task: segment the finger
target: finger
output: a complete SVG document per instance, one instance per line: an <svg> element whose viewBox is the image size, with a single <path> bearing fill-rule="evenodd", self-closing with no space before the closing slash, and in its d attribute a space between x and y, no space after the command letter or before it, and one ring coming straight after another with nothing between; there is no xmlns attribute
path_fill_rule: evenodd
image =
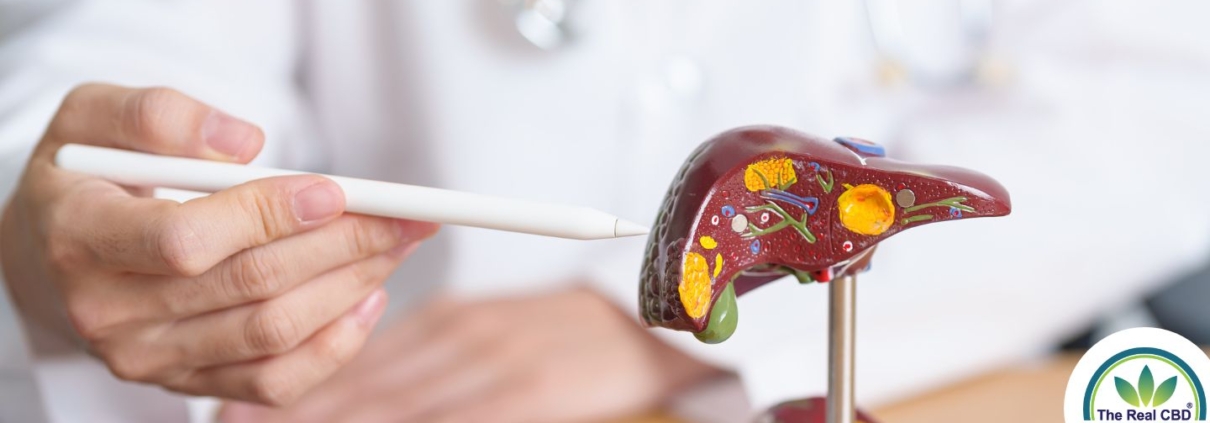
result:
<svg viewBox="0 0 1210 423"><path fill-rule="evenodd" d="M447 321L449 317L467 309L467 305L453 299L446 295L439 295L426 301L423 307L400 318L392 329L383 333L361 353L358 360L350 366L373 366L383 362L398 362L403 355L419 346L428 345L433 342L429 338L442 333L443 322ZM359 377L350 372L350 377Z"/></svg>
<svg viewBox="0 0 1210 423"><path fill-rule="evenodd" d="M344 215L333 222L313 230L241 252L220 263L197 279L182 278L163 284L143 284L132 287L139 292L130 297L159 299L153 311L156 315L176 317L190 316L204 311L220 309L274 297L331 270L384 253L396 248L415 247L418 242L432 236L438 228L436 224L357 215Z"/></svg>
<svg viewBox="0 0 1210 423"><path fill-rule="evenodd" d="M274 300L208 314L175 322L170 326L142 331L119 333L94 348L96 354L104 359L116 375L125 380L156 383L173 379L196 369L244 362L293 350L320 330L347 314L355 311L370 298L390 271L402 260L401 253L388 253L333 271ZM102 326L99 322L80 330L89 338L103 338L115 325ZM107 313L123 316L124 312L119 306L115 311ZM103 301L106 297L104 292L97 292ZM136 283L155 283L146 279Z"/></svg>
<svg viewBox="0 0 1210 423"><path fill-rule="evenodd" d="M82 143L141 151L150 153L246 163L258 154L264 143L263 133L258 127L235 118L177 91L165 88L136 89L104 84L86 84L73 89L65 98L47 131L45 142L35 152L36 157L49 161L58 147L65 143Z"/></svg>
<svg viewBox="0 0 1210 423"><path fill-rule="evenodd" d="M152 200L112 195L91 205L87 205L88 195L77 200L76 223L60 225L73 232L79 244L92 248L92 257L108 267L139 273L181 276L198 276L235 253L320 226L338 217L344 210L344 193L333 181L317 175L297 175L257 180L180 204L165 200Z"/></svg>
<svg viewBox="0 0 1210 423"><path fill-rule="evenodd" d="M519 382L494 390L472 401L467 401L455 407L448 408L424 419L424 421L438 423L475 423L482 422L505 423L536 423L535 410L538 408L533 405L533 398L538 395L532 384L525 382Z"/></svg>
<svg viewBox="0 0 1210 423"><path fill-rule="evenodd" d="M414 342L425 342L422 335L429 333L420 329L434 326L449 313L457 310L458 304L444 296L428 302L423 308L400 318L396 326L374 338L358 355L352 362L342 368L339 372L296 403L283 409L246 404L232 404L224 408L224 416L231 415L231 421L224 417L220 420L226 423L255 422L268 422L317 423L333 421L344 421L346 410L367 400L365 393L390 390L394 383L403 383L403 379L393 379L389 376L370 379L385 372L398 374L389 370L402 362L405 366L410 360L400 357L401 346Z"/></svg>
<svg viewBox="0 0 1210 423"><path fill-rule="evenodd" d="M186 394L219 396L225 398L275 406L288 405L314 386L323 381L355 355L364 343L375 323L379 320L385 307L386 291L378 290L341 318L325 327L296 349L286 354L248 362L210 368L187 374L165 385L172 389Z"/></svg>
<svg viewBox="0 0 1210 423"><path fill-rule="evenodd" d="M444 301L429 305L400 323L411 326L421 321L428 330L415 332L395 327L385 336L393 337L400 332L412 332L417 335L408 349L389 345L399 340L376 339L350 366L327 382L322 392L317 392L315 396L286 410L286 421L327 421L326 416L345 416L349 403L363 404L380 399L393 402L393 397L367 397L366 393L382 392L397 393L425 380L446 372L462 363L471 361L475 351L491 338L488 332L492 329L486 325L470 323L481 321L476 318L449 318L453 316L465 316L468 310L461 305ZM371 360L370 354L387 353L381 360ZM374 415L363 415L364 421L373 421Z"/></svg>
<svg viewBox="0 0 1210 423"><path fill-rule="evenodd" d="M494 332L498 326L493 323L469 316L478 316L466 308L456 307L441 312L446 319L429 321L428 326L417 331L411 343L401 348L390 348L392 355L381 361L369 360L376 357L366 357L365 363L392 363L360 376L355 384L370 392L392 390L399 386L409 386L447 371L452 367L465 362L486 343L494 339L499 332Z"/></svg>
<svg viewBox="0 0 1210 423"><path fill-rule="evenodd" d="M394 389L378 391L367 389L363 392L379 392L348 413L350 421L428 421L431 416L455 407L479 400L485 394L500 388L503 382L511 378L519 371L513 364L519 361L517 357L522 350L517 343L503 342L491 348L482 348L473 354L461 355L462 359L421 380L396 385Z"/></svg>
<svg viewBox="0 0 1210 423"><path fill-rule="evenodd" d="M403 260L406 250L383 254L336 269L271 300L246 305L181 321L175 326L174 335L162 341L183 355L175 361L189 367L205 367L248 360L283 353L292 350L319 330L348 311L371 292L379 288L382 282Z"/></svg>

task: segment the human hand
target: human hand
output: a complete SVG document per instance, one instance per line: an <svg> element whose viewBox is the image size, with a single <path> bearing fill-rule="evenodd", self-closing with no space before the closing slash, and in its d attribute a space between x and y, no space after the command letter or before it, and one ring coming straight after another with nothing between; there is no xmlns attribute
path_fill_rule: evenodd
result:
<svg viewBox="0 0 1210 423"><path fill-rule="evenodd" d="M436 225L344 214L344 195L336 184L321 176L305 175L258 180L184 203L148 198L149 190L116 185L104 180L61 170L52 164L55 153L65 143L93 144L161 154L243 163L257 156L263 144L262 131L175 91L164 89L136 89L94 84L77 87L66 98L32 156L0 223L0 258L10 293L27 322L85 347L121 379L154 384L182 393L217 396L269 404L287 404L354 357L383 310L386 296L379 285L419 242L435 233Z"/></svg>
<svg viewBox="0 0 1210 423"><path fill-rule="evenodd" d="M244 404L229 404L219 417L225 423L264 422L516 422L533 423L596 420L635 414L662 403L679 389L718 374L718 370L696 361L653 337L598 294L586 288L516 299L467 302L439 301L388 329L345 368L287 409L274 409Z"/></svg>

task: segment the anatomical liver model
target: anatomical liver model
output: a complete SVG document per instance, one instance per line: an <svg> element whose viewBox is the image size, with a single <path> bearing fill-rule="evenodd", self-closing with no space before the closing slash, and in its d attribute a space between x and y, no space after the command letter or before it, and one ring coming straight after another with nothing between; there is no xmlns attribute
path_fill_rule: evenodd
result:
<svg viewBox="0 0 1210 423"><path fill-rule="evenodd" d="M1011 208L1008 193L998 182L980 173L955 167L911 164L887 158L881 145L854 138L825 139L780 127L756 126L730 130L704 143L688 158L667 193L649 239L641 275L640 312L647 325L693 332L702 342L719 343L730 337L737 325L737 297L767 283L792 274L802 283L830 282L830 390L827 413L829 422L853 422L855 417L852 404L854 275L867 269L876 243L901 231L930 223L1009 214ZM818 422L820 399L785 403L761 418L768 422Z"/></svg>

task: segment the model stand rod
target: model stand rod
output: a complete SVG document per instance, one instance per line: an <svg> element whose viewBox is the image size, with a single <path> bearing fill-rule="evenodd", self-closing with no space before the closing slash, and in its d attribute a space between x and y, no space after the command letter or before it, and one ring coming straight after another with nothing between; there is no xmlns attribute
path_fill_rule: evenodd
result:
<svg viewBox="0 0 1210 423"><path fill-rule="evenodd" d="M854 376L855 338L855 310L856 276L846 275L829 282L829 388L827 400L827 423L855 423Z"/></svg>

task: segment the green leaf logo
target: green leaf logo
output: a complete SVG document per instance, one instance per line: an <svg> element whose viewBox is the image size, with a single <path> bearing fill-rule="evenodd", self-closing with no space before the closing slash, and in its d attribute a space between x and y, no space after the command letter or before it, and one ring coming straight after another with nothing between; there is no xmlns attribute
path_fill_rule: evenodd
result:
<svg viewBox="0 0 1210 423"><path fill-rule="evenodd" d="M1117 391L1122 400L1135 407L1149 406L1154 407L1159 407L1172 397L1176 388L1177 378L1174 376L1166 380L1155 388L1153 375L1148 366L1144 366L1137 382L1137 389L1127 381L1119 377L1114 378Z"/></svg>
<svg viewBox="0 0 1210 423"><path fill-rule="evenodd" d="M1153 407L1159 407L1171 398L1176 388L1177 380L1175 375L1164 382L1157 388L1153 398Z"/></svg>
<svg viewBox="0 0 1210 423"><path fill-rule="evenodd" d="M1144 405L1150 404L1154 391L1154 382L1152 373L1149 368L1149 366L1145 366L1140 376L1137 387L1140 398L1140 403Z"/></svg>
<svg viewBox="0 0 1210 423"><path fill-rule="evenodd" d="M1115 377L1115 384L1120 397L1126 402L1135 407L1139 407L1140 405L1138 394L1133 386L1125 380L1119 377Z"/></svg>

